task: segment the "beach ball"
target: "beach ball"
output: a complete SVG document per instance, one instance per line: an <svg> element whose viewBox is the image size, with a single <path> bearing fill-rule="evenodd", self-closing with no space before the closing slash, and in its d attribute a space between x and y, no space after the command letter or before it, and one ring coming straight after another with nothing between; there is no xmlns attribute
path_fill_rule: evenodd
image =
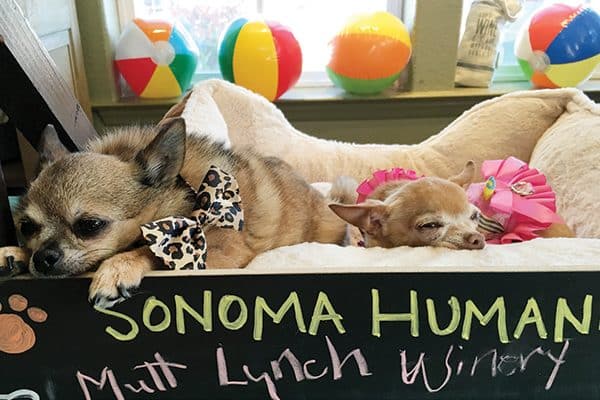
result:
<svg viewBox="0 0 600 400"><path fill-rule="evenodd" d="M143 98L167 98L180 96L189 87L197 65L199 52L195 43L188 33L179 24L158 20L147 20L137 18L128 24L124 30L117 44L115 55L115 63L117 69L135 94Z"/></svg>
<svg viewBox="0 0 600 400"><path fill-rule="evenodd" d="M353 16L333 39L331 43L331 57L326 69L328 75L335 85L340 87L349 92L359 94L371 94L378 93L389 87L398 77L409 61L412 47L408 31L402 21L387 11Z"/></svg>
<svg viewBox="0 0 600 400"><path fill-rule="evenodd" d="M580 6L571 6L563 4L554 4L538 11L533 15L529 23L524 26L515 42L515 54L524 73L534 86L544 88L569 87L576 86L588 79L600 62L600 15L588 7Z"/></svg>
<svg viewBox="0 0 600 400"><path fill-rule="evenodd" d="M253 20L241 18L232 22L223 34L220 42L218 55L221 74L224 79L244 87L262 95L271 101L278 98L289 89L296 84L300 76L302 68L302 54L300 46L293 34L288 28L276 22Z"/></svg>

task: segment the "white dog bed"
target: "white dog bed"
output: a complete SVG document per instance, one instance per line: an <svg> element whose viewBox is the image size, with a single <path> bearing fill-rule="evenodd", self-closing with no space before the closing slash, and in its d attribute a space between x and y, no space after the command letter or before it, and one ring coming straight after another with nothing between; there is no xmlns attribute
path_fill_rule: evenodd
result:
<svg viewBox="0 0 600 400"><path fill-rule="evenodd" d="M190 133L206 134L235 148L249 146L261 154L279 156L291 164L310 182L329 181L342 174L362 179L376 169L397 166L414 169L421 173L446 177L459 172L466 161L473 158L477 164L486 159L498 159L513 155L546 173L557 194L559 211L577 235L578 239L539 239L524 243L490 246L481 251L461 251L437 248L413 248L379 249L345 248L333 245L307 243L276 249L258 256L248 267L255 270L321 271L325 268L370 267L379 266L418 269L422 267L461 267L509 268L597 267L600 254L600 213L596 207L600 194L600 107L576 89L563 89L517 92L484 102L467 111L440 133L417 145L360 145L317 139L294 129L274 105L263 98L244 89L220 80L198 83L189 97L181 115L185 118Z"/></svg>
<svg viewBox="0 0 600 400"><path fill-rule="evenodd" d="M539 238L527 242L504 245L489 245L482 250L452 250L443 248L423 247L414 248L404 247L389 249L379 248L341 247L329 244L307 243L275 249L260 255L254 259L248 267L253 270L278 271L282 272L304 270L308 272L320 272L324 268L335 271L364 267L365 271L370 267L402 267L402 270L423 271L440 270L434 267L452 267L452 270L479 271L472 268L477 267L487 270L504 270L508 268L515 270L539 270L548 267L597 267L600 259L600 239L587 239L581 238L573 239L561 238L543 239Z"/></svg>

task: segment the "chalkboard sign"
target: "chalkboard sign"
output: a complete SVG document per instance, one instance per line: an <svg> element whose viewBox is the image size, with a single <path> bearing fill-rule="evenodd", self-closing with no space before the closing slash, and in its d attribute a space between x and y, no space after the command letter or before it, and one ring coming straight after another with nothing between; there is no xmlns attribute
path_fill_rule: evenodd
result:
<svg viewBox="0 0 600 400"><path fill-rule="evenodd" d="M0 399L142 399L567 399L600 397L600 316L596 292L600 286L600 272L426 273L360 273L276 275L177 276L145 279L141 291L132 299L109 310L95 309L85 302L89 279L7 281L0 288Z"/></svg>

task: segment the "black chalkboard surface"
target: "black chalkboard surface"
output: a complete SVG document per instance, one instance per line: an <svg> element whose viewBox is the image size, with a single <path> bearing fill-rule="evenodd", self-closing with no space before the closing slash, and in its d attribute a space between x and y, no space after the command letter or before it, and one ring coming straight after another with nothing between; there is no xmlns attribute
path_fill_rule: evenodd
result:
<svg viewBox="0 0 600 400"><path fill-rule="evenodd" d="M95 310L85 302L89 279L10 281L0 285L0 398L41 399L512 399L585 399L600 398L600 317L596 292L600 286L600 272L428 273L365 273L277 275L243 275L146 278L138 296L110 310Z"/></svg>

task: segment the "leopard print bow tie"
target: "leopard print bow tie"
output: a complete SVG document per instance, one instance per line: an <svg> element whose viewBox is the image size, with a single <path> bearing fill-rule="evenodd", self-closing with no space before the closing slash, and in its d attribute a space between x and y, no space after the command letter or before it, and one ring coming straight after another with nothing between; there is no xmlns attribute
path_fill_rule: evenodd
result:
<svg viewBox="0 0 600 400"><path fill-rule="evenodd" d="M203 227L209 226L234 229L241 231L243 227L243 214L238 184L234 177L214 166L211 166L196 194L196 199L191 218L179 216L166 218L142 225L142 233L151 250L157 257L161 258L166 266L171 269L183 270L206 269L207 243Z"/></svg>

